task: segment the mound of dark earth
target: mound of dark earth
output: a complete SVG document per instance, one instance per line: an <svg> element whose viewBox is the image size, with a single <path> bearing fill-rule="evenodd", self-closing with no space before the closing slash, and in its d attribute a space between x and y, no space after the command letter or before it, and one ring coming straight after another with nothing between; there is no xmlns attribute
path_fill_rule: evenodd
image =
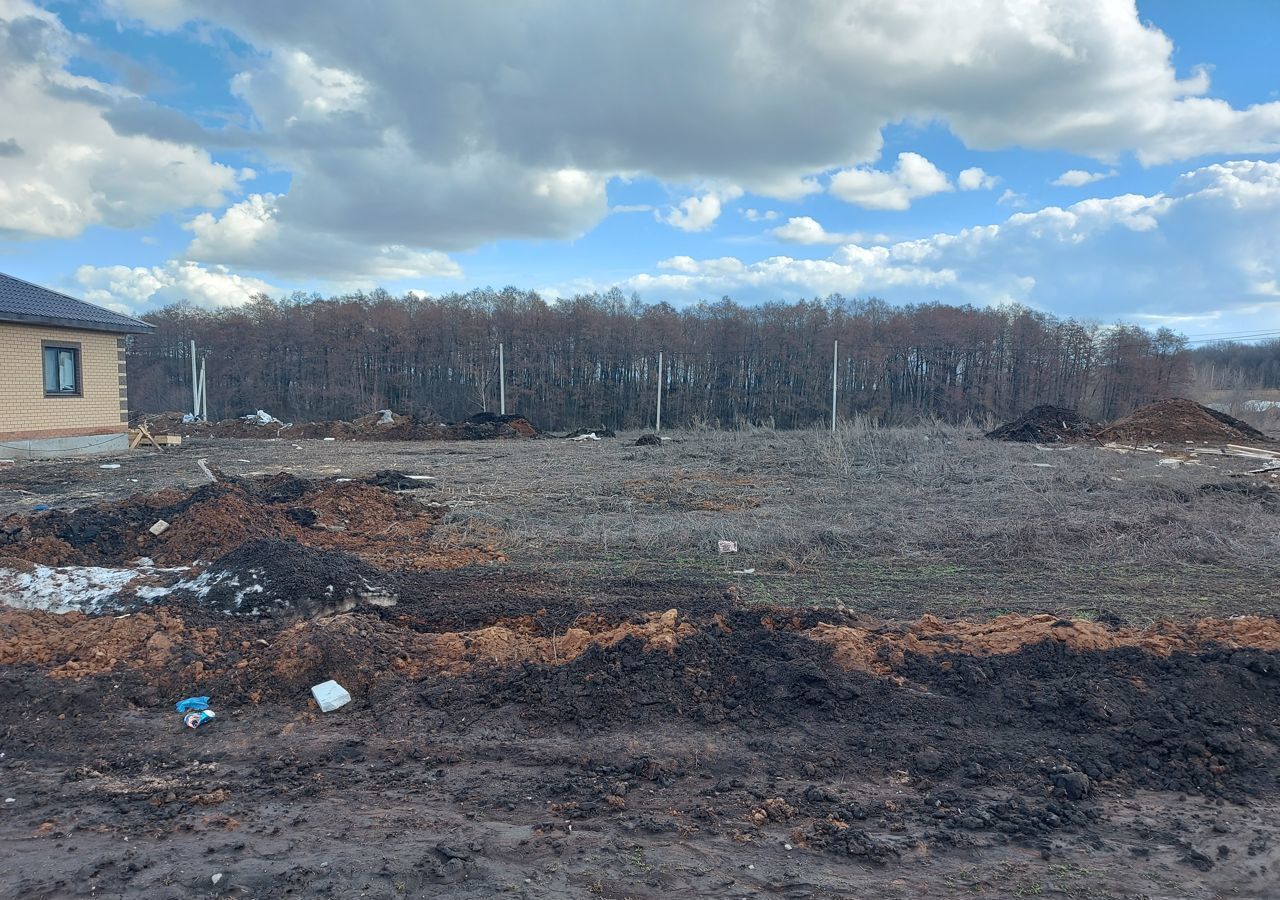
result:
<svg viewBox="0 0 1280 900"><path fill-rule="evenodd" d="M348 611L363 605L383 607L394 605L397 597L393 577L348 553L311 548L286 540L259 539L246 542L218 559L196 578L178 584L175 592L178 599L189 598L204 608L234 616L263 617L289 616L307 618Z"/></svg>
<svg viewBox="0 0 1280 900"><path fill-rule="evenodd" d="M1086 438L1090 426L1074 409L1050 405L1041 405L1033 408L1017 419L986 434L990 439L1014 442L1041 443L1072 442Z"/></svg>

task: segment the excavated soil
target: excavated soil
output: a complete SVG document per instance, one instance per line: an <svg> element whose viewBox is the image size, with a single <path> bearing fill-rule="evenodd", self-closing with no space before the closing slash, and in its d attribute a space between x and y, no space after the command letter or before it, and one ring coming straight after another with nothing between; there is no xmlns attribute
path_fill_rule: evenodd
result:
<svg viewBox="0 0 1280 900"><path fill-rule="evenodd" d="M1090 425L1073 409L1048 405L1041 405L1033 408L1017 419L986 434L987 438L1011 442L1042 443L1075 442L1087 439Z"/></svg>
<svg viewBox="0 0 1280 900"><path fill-rule="evenodd" d="M241 479L226 479L189 491L165 491L83 509L50 511L30 516L12 515L0 521L0 554L50 566L121 566L143 556L169 567L216 561L253 540L292 542L307 548L348 554L386 571L450 568L499 558L497 551L485 546L452 546L435 539L443 512L380 485L388 480L398 483L398 473L378 473L368 482L300 479L287 474ZM149 529L162 519L169 527L157 536ZM285 558L281 565L298 564Z"/></svg>
<svg viewBox="0 0 1280 900"><path fill-rule="evenodd" d="M0 767L13 807L0 822L0 838L11 850L0 887L15 896L176 896L207 891L226 896L701 896L884 897L937 894L960 884L969 896L1032 896L1068 871L1075 897L1123 885L1122 896L1266 896L1276 885L1280 742L1280 622L1263 618L1207 620L1138 631L1079 620L1007 616L988 622L871 623L830 610L752 609L706 598L690 608L636 612L584 601L450 628L457 599L422 595L405 604L298 620L209 619L204 610L181 602L124 617L0 611L0 714L6 751ZM194 732L183 730L171 704L190 694L209 694L219 718ZM315 712L307 688L330 677L349 688L353 704L325 717ZM976 860L991 870L990 880L964 883Z"/></svg>
<svg viewBox="0 0 1280 900"><path fill-rule="evenodd" d="M1238 419L1190 400L1175 398L1150 404L1111 424L1094 432L1093 436L1102 441L1175 443L1184 442L1230 443L1235 442L1257 443L1270 440L1261 431Z"/></svg>

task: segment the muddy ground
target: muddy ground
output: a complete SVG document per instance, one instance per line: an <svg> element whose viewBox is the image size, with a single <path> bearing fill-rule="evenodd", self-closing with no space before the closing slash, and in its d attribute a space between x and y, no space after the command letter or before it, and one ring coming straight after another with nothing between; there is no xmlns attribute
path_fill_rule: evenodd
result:
<svg viewBox="0 0 1280 900"><path fill-rule="evenodd" d="M11 564L56 563L62 540L82 565L124 562L121 535L161 512L174 518L172 543L146 545L167 566L244 573L281 558L296 580L266 586L286 600L322 593L343 572L379 581L379 592L334 605L231 606L189 589L129 599L98 615L0 609L0 896L27 897L1133 897L1270 897L1280 895L1280 638L1274 577L1259 559L1276 532L1271 496L1200 489L1229 479L1224 469L1167 467L1101 451L1053 453L924 433L905 444L804 448L799 439L760 435L755 445L696 435L652 450L618 443L360 447L224 441L93 462L23 464L0 474ZM208 693L218 718L196 730L184 729L174 701ZM330 677L351 689L352 704L321 715L307 689ZM987 519L958 519L956 491L990 490ZM437 478L431 489L396 481L363 477L387 468ZM864 524L876 496L907 521ZM407 531L399 546L372 526L372 514ZM736 536L741 551L719 558L713 541ZM209 489L197 458L227 478ZM1003 545L1006 561L963 555ZM196 541L187 513L217 540ZM1004 521L1014 499L1030 521ZM219 511L242 508L247 530ZM1085 512L1094 526L1069 542ZM282 468L320 481L271 477ZM1068 555L1045 555L1052 534ZM83 538L106 521L105 540Z"/></svg>

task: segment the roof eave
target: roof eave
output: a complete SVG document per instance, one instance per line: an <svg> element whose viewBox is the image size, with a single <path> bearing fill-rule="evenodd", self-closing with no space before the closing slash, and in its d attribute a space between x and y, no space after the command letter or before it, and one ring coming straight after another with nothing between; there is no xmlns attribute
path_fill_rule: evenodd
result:
<svg viewBox="0 0 1280 900"><path fill-rule="evenodd" d="M155 330L155 326L139 320L131 319L124 323L108 323L66 318L62 318L8 312L0 314L0 322L27 325L39 325L48 327L78 330L98 331L121 334L134 334L149 333Z"/></svg>

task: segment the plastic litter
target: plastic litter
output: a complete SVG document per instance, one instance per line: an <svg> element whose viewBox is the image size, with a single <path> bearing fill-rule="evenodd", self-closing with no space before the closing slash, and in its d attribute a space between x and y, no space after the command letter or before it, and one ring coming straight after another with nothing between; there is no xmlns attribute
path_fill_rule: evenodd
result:
<svg viewBox="0 0 1280 900"><path fill-rule="evenodd" d="M165 532L171 525L165 520L159 518L148 530L153 535L158 536Z"/></svg>
<svg viewBox="0 0 1280 900"><path fill-rule="evenodd" d="M392 425L394 422L392 410L388 409L383 409L378 411L379 416L378 425Z"/></svg>
<svg viewBox="0 0 1280 900"><path fill-rule="evenodd" d="M197 417L192 413L185 413L182 417L183 424L191 424L195 422Z"/></svg>
<svg viewBox="0 0 1280 900"><path fill-rule="evenodd" d="M722 554L739 552L737 542L724 540L718 540L718 552Z"/></svg>
<svg viewBox="0 0 1280 900"><path fill-rule="evenodd" d="M32 510L37 512L46 511L52 508L46 504L37 504L32 507Z"/></svg>
<svg viewBox="0 0 1280 900"><path fill-rule="evenodd" d="M121 467L120 464L102 464L98 467L101 469L117 469Z"/></svg>
<svg viewBox="0 0 1280 900"><path fill-rule="evenodd" d="M589 441L598 441L602 439L594 432L586 433L570 439L576 442Z"/></svg>
<svg viewBox="0 0 1280 900"><path fill-rule="evenodd" d="M215 718L216 716L212 710L205 709L200 711L187 713L183 719L185 726L192 729L197 728L206 722Z"/></svg>
<svg viewBox="0 0 1280 900"><path fill-rule="evenodd" d="M176 712L183 713L207 710L209 706L210 697L206 696L196 696L187 698L178 702L175 706Z"/></svg>
<svg viewBox="0 0 1280 900"><path fill-rule="evenodd" d="M330 680L311 687L311 692L322 712L331 712L345 705L351 701L351 696L348 691L334 680Z"/></svg>

